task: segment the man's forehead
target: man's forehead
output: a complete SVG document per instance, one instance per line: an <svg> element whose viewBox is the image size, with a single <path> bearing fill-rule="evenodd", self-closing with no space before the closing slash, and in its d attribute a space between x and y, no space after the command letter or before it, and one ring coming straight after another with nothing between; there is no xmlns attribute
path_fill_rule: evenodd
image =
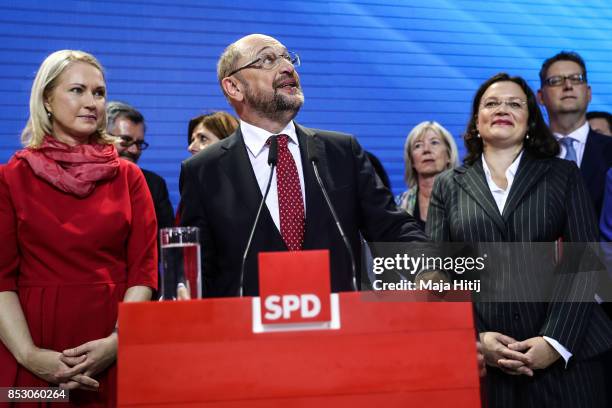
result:
<svg viewBox="0 0 612 408"><path fill-rule="evenodd" d="M277 50L285 50L284 45L277 40L271 37L262 35L251 35L239 40L239 44L241 54L248 56L253 56L257 55L263 51L268 49Z"/></svg>
<svg viewBox="0 0 612 408"><path fill-rule="evenodd" d="M112 131L120 133L125 136L131 136L138 139L144 139L144 123L136 123L127 117L121 116L116 118L114 122Z"/></svg>
<svg viewBox="0 0 612 408"><path fill-rule="evenodd" d="M567 73L571 74L574 73L582 73L582 69L580 65L574 61L568 60L560 60L553 63L548 69L548 73L549 75L554 72L555 74L560 73L566 74Z"/></svg>

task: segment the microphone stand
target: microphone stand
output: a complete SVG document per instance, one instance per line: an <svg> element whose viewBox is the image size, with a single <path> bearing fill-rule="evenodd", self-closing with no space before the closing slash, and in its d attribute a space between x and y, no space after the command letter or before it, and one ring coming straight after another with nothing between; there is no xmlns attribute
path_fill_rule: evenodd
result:
<svg viewBox="0 0 612 408"><path fill-rule="evenodd" d="M315 176L317 182L320 187L328 207L334 220L351 260L352 278L353 291L357 291L356 265L353 251L349 241L342 227L338 216L334 208L320 176L317 165L319 160L314 147L314 137L308 137L307 142L308 160L312 163Z"/></svg>
<svg viewBox="0 0 612 408"><path fill-rule="evenodd" d="M256 215L249 237L248 241L243 254L240 273L239 297L244 297L244 281L246 262L260 216L268 194L270 189L275 167L276 167L278 158L278 141L276 136L272 136L270 139L269 153L268 158L268 163L270 167L270 173L265 192L259 205Z"/></svg>

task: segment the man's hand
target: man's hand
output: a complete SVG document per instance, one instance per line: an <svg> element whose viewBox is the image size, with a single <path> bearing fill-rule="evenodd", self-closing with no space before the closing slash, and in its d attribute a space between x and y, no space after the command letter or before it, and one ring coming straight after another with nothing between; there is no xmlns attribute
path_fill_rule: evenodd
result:
<svg viewBox="0 0 612 408"><path fill-rule="evenodd" d="M495 367L499 368L506 373L512 375L524 375L533 376L533 371L529 365L531 362L530 357L519 351L510 349L508 345L514 343L518 343L515 339L497 332L484 332L479 334L482 350L486 364Z"/></svg>
<svg viewBox="0 0 612 408"><path fill-rule="evenodd" d="M420 281L426 282L430 282L429 281L438 283L438 282L442 281L446 283L451 283L451 282L447 274L441 271L435 270L431 270L427 271L422 271L418 273L415 278L415 283L417 288L421 287Z"/></svg>
<svg viewBox="0 0 612 408"><path fill-rule="evenodd" d="M528 358L530 362L528 365L532 370L539 369L545 369L558 360L561 356L543 337L539 336L520 341L508 344L508 348L515 351L524 353Z"/></svg>
<svg viewBox="0 0 612 408"><path fill-rule="evenodd" d="M66 383L61 385L66 389L82 388L78 382L70 381L76 373L82 373L88 377L94 376L108 368L116 359L117 349L117 334L112 334L105 338L91 341L72 349L64 350L59 359L66 365L71 367L59 373L59 377Z"/></svg>

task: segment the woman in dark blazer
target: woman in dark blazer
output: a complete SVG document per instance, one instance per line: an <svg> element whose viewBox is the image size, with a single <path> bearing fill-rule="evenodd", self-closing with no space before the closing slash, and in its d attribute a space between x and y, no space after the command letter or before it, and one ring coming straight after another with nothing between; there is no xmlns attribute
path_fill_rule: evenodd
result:
<svg viewBox="0 0 612 408"><path fill-rule="evenodd" d="M494 76L481 85L474 98L471 117L464 138L468 152L463 166L443 173L436 179L432 194L427 221L427 232L434 241L451 242L553 242L561 238L565 242L597 242L597 228L593 207L575 163L556 158L559 147L544 121L533 93L523 79L502 73ZM475 303L475 319L486 362L489 368L486 378L488 407L605 407L602 368L596 357L612 345L612 325L599 307L591 302L571 303L566 302L548 303L483 303ZM507 268L498 267L495 284L512 281L520 271L509 263Z"/></svg>

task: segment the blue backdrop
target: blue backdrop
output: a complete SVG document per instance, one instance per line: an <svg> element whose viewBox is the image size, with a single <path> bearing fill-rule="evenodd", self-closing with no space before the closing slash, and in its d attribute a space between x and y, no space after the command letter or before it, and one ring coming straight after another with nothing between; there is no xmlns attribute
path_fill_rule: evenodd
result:
<svg viewBox="0 0 612 408"><path fill-rule="evenodd" d="M592 110L612 110L612 4L608 1L497 0L493 1L398 0L328 1L227 1L197 0L155 1L1 0L0 11L0 162L6 162L19 146L19 135L27 119L30 87L37 68L48 54L59 49L81 49L95 54L105 67L110 100L124 100L141 110L147 120L149 148L138 163L166 178L174 206L178 201L179 162L187 157L186 132L188 119L207 110L230 109L217 86L215 64L224 47L244 35L256 32L272 35L301 56L303 63L299 70L307 102L297 118L304 125L352 133L383 162L391 178L395 194L404 189L402 151L405 136L414 125L424 120L437 120L451 131L463 151L461 134L468 118L470 101L480 82L501 70L525 77L536 91L541 61L561 50L576 50L585 58L593 91Z"/></svg>

